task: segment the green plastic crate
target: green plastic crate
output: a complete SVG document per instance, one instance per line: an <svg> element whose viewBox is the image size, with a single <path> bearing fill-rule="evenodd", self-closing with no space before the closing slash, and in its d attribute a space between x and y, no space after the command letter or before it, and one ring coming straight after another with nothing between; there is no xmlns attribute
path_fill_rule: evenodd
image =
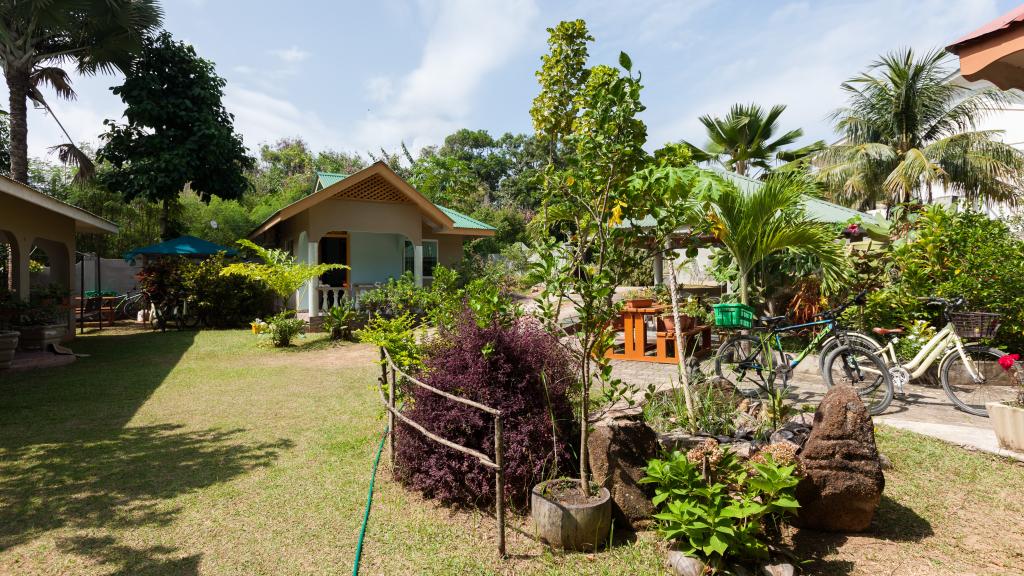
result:
<svg viewBox="0 0 1024 576"><path fill-rule="evenodd" d="M754 319L754 308L740 303L721 303L713 306L716 326L720 328L732 328L747 329L752 328Z"/></svg>

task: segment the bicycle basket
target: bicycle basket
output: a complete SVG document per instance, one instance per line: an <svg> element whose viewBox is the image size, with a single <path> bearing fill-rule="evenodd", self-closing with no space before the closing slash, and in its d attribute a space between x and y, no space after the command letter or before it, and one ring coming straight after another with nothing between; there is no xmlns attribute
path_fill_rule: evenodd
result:
<svg viewBox="0 0 1024 576"><path fill-rule="evenodd" d="M713 306L716 327L729 329L730 328L748 329L753 326L754 314L754 308L740 303L720 303Z"/></svg>
<svg viewBox="0 0 1024 576"><path fill-rule="evenodd" d="M956 332L961 338L972 339L983 339L994 338L1000 325L1001 314L982 312L952 312L949 315Z"/></svg>

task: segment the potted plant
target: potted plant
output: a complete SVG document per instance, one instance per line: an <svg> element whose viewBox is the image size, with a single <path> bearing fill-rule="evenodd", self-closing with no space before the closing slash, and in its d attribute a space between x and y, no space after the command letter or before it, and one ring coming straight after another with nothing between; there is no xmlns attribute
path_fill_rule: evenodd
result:
<svg viewBox="0 0 1024 576"><path fill-rule="evenodd" d="M992 402L985 405L998 440L1001 447L1020 452L1024 452L1024 367L1019 361L1019 354L1007 354L1000 358L999 362L1003 369L1009 371L1011 377L1017 385L1017 397L1011 402Z"/></svg>
<svg viewBox="0 0 1024 576"><path fill-rule="evenodd" d="M353 307L350 299L343 297L337 305L329 309L323 317L323 329L328 332L332 340L351 339L353 324L356 316L356 312Z"/></svg>
<svg viewBox="0 0 1024 576"><path fill-rule="evenodd" d="M38 304L25 307L15 322L14 329L20 333L19 340L19 347L23 350L45 350L52 344L59 344L67 332L66 309L53 305Z"/></svg>
<svg viewBox="0 0 1024 576"><path fill-rule="evenodd" d="M646 288L635 288L628 290L625 294L625 299L629 307L636 308L646 308L652 306L654 302L654 297L652 291Z"/></svg>

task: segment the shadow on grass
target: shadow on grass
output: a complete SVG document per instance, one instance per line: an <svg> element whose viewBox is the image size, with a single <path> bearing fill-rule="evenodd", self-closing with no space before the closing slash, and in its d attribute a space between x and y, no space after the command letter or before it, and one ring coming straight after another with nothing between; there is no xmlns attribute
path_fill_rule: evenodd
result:
<svg viewBox="0 0 1024 576"><path fill-rule="evenodd" d="M863 538L872 538L885 541L902 542L918 542L932 535L933 531L930 523L911 509L883 494L879 507L869 530L856 536ZM847 542L849 535L841 533L829 533L800 528L791 536L796 556L809 561L803 567L806 573L838 576L850 574L855 565L850 561L824 558Z"/></svg>
<svg viewBox="0 0 1024 576"><path fill-rule="evenodd" d="M245 442L242 429L188 429L177 423L125 427L141 406L162 383L192 344L195 332L172 332L89 337L76 342L75 348L92 354L69 366L26 373L0 383L0 552L56 529L95 530L128 530L144 526L163 526L172 523L178 511L162 501L235 478L255 468L271 465L280 451L292 447L291 441ZM196 574L200 556L182 557L169 547L134 548L121 543L113 536L90 536L72 536L57 542L67 552L87 555L94 563L109 564L113 574Z"/></svg>

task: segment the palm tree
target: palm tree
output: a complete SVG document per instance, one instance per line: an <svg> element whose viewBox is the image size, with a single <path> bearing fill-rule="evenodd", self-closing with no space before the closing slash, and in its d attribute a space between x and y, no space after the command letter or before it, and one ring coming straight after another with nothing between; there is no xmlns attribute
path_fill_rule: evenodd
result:
<svg viewBox="0 0 1024 576"><path fill-rule="evenodd" d="M835 232L830 226L807 218L802 207L802 196L813 191L815 186L808 175L794 171L769 175L762 186L748 192L742 191L731 183L723 183L715 198L710 202L714 236L731 255L739 273L739 300L746 305L749 301L749 276L752 270L770 255L787 252L815 257L819 263L824 285L830 287L837 285L843 273L844 253L840 244L835 241Z"/></svg>
<svg viewBox="0 0 1024 576"><path fill-rule="evenodd" d="M773 106L766 115L762 108L755 104L734 104L725 119L706 115L698 118L706 129L709 141L703 149L687 142L683 142L690 150L695 161L704 163L717 162L729 170L745 176L751 168L758 168L765 174L771 170L773 161L789 162L798 160L822 148L825 143L817 142L802 148L791 150L782 150L803 136L802 129L792 130L774 139L774 135L778 128L778 118L785 109L784 105Z"/></svg>
<svg viewBox="0 0 1024 576"><path fill-rule="evenodd" d="M951 69L947 64L947 53L935 50L917 58L911 48L887 54L871 64L866 71L841 85L848 96L848 105L832 113L836 129L843 137L842 141L819 154L814 160L820 177L835 200L864 208L874 207L879 201L889 204L919 200L931 202L933 187L942 186L974 202L980 199L1016 203L1024 169L1024 153L995 139L1001 131L976 129L980 120L1010 103L1020 101L1014 94L994 89L974 89L949 82Z"/></svg>
<svg viewBox="0 0 1024 576"><path fill-rule="evenodd" d="M135 51L140 48L142 37L158 28L162 21L162 11L155 0L11 0L0 5L0 60L9 91L11 134L11 178L25 182L28 174L27 147L27 99L44 105L39 88L42 84L50 84L62 96L72 96L66 74L60 65L74 63L78 73L85 75L125 69Z"/></svg>

